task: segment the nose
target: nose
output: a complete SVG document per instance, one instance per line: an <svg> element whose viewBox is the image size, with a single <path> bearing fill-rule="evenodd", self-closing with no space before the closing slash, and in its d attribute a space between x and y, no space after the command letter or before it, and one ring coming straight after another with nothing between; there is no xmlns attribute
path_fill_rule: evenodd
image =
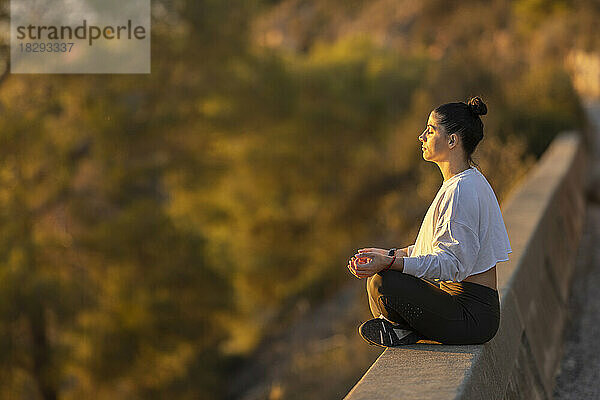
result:
<svg viewBox="0 0 600 400"><path fill-rule="evenodd" d="M419 140L424 143L425 141L425 137L424 135L426 130L424 130L418 137Z"/></svg>

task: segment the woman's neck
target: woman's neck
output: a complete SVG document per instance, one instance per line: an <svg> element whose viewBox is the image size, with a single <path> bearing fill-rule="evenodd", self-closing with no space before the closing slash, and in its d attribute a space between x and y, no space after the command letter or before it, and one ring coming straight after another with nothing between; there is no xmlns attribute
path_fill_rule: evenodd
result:
<svg viewBox="0 0 600 400"><path fill-rule="evenodd" d="M437 162L438 167L439 167L445 181L449 179L453 176L471 167L466 160L456 161L451 160L449 161L443 161Z"/></svg>

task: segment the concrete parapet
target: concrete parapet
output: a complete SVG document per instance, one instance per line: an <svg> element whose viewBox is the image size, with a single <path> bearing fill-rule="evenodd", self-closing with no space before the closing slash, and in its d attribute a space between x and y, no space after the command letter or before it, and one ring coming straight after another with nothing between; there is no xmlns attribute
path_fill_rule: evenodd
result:
<svg viewBox="0 0 600 400"><path fill-rule="evenodd" d="M378 399L551 399L555 375L561 355L563 330L566 319L569 290L585 212L584 192L587 158L580 135L573 131L558 136L526 178L501 206L513 250L510 260L497 266L498 283L501 305L501 320L498 332L492 340L482 345L454 346L435 344L422 344L386 349L346 397L347 400Z"/></svg>

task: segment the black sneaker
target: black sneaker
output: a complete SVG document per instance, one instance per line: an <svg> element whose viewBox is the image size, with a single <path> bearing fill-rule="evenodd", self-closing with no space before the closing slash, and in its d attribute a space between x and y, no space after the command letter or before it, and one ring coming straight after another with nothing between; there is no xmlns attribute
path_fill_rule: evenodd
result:
<svg viewBox="0 0 600 400"><path fill-rule="evenodd" d="M379 318L375 318L365 322L359 326L359 333L364 340L371 344L383 347L392 347L417 343L422 337L417 333L413 331L399 328L399 325L395 325L385 319Z"/></svg>

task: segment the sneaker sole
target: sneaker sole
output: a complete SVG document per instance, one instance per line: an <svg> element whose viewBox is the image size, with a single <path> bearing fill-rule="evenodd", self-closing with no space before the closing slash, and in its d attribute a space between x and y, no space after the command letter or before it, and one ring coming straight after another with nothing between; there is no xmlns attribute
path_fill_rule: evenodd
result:
<svg viewBox="0 0 600 400"><path fill-rule="evenodd" d="M385 348L390 347L396 347L404 345L415 344L421 339L420 335L415 332L411 332L407 335L400 339L399 339L394 331L394 337L391 337L388 328L384 334L382 327L375 323L371 322L373 320L369 320L360 325L358 328L359 335L370 344ZM380 337L380 342L373 341L370 337Z"/></svg>

